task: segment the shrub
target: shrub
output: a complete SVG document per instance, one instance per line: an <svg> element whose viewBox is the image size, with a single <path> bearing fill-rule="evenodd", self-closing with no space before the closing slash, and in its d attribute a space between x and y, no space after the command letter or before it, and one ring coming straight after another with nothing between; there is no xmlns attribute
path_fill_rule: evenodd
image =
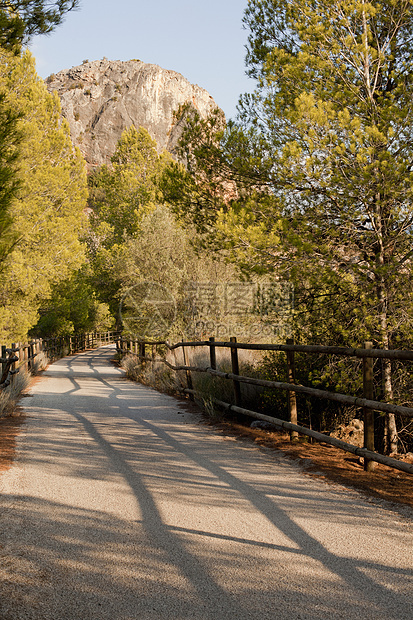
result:
<svg viewBox="0 0 413 620"><path fill-rule="evenodd" d="M76 82L78 83L73 83L69 86L68 90L81 89L85 86L84 85L83 82Z"/></svg>

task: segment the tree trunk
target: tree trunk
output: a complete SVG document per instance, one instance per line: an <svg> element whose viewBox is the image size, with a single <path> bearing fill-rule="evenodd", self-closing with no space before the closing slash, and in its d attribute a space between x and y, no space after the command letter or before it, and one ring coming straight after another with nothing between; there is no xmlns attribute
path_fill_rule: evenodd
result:
<svg viewBox="0 0 413 620"><path fill-rule="evenodd" d="M377 272L377 294L379 314L380 334L381 345L385 350L389 350L388 304L388 297L385 279L383 271L386 261L383 239L385 228L381 206L380 195L377 193L375 207L375 219L377 239L376 264ZM386 413L385 418L384 445L385 453L389 454L393 453L397 454L398 448L398 436L396 422L394 414ZM382 378L384 399L390 402L393 400L392 377L392 371L391 360L387 359L382 359Z"/></svg>
<svg viewBox="0 0 413 620"><path fill-rule="evenodd" d="M389 339L387 315L387 297L383 281L381 281L378 287L378 297L380 309L379 313L381 342L383 349L389 350ZM397 454L398 448L398 435L396 423L395 414L385 413L384 445L386 454ZM392 371L391 360L387 359L382 359L382 378L384 399L390 402L393 400L392 377Z"/></svg>

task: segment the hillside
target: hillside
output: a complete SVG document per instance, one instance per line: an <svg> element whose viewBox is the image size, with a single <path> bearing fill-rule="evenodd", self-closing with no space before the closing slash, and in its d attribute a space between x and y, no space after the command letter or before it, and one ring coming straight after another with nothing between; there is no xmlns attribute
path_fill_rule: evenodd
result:
<svg viewBox="0 0 413 620"><path fill-rule="evenodd" d="M92 168L108 162L123 131L132 124L144 127L156 141L160 150L166 149L173 154L180 134L179 124L174 118L174 112L184 103L192 103L202 116L206 116L208 112L217 107L213 99L206 90L192 84L179 73L137 60L123 61L111 61L105 59L91 62L86 61L81 65L50 76L45 80L49 91L57 93L61 101L62 113L69 123L73 143L79 147L88 164Z"/></svg>

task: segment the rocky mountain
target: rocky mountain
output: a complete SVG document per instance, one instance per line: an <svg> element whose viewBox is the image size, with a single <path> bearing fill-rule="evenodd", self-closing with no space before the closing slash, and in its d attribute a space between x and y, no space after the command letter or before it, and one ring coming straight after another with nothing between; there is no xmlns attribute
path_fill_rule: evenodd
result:
<svg viewBox="0 0 413 620"><path fill-rule="evenodd" d="M122 132L132 124L146 128L158 145L159 150L166 149L173 154L181 131L179 125L174 118L174 113L180 106L189 102L193 104L203 118L212 110L217 107L213 99L206 90L191 84L179 73L137 60L123 61L110 61L105 58L94 62L84 61L82 65L49 76L46 81L49 92L57 92L61 101L62 113L69 123L73 143L80 148L90 168L109 162Z"/></svg>

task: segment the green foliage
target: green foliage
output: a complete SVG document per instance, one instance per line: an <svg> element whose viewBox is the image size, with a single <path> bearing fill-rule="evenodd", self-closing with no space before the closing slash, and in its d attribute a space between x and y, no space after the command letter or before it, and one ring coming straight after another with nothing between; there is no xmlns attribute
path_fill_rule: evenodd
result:
<svg viewBox="0 0 413 620"><path fill-rule="evenodd" d="M250 31L247 53L247 67L257 86L254 93L241 98L238 119L223 132L212 123L190 118L183 143L190 166L187 172L175 173L176 186L170 194L180 212L194 220L208 245L225 247L228 256L248 272L265 272L294 283L296 294L296 337L308 341L360 346L365 339L387 349L400 339L402 321L407 317L410 326L413 307L412 277L413 175L411 163L413 159L413 56L411 44L413 29L413 2L409 0L363 0L345 3L338 0L250 0L243 23ZM383 396L392 400L391 364L382 362ZM410 332L402 331L409 339L403 344L413 346ZM225 182L232 184L232 191L225 193ZM390 442L395 450L395 426ZM179 197L179 181L184 189Z"/></svg>
<svg viewBox="0 0 413 620"><path fill-rule="evenodd" d="M189 281L204 282L221 282L237 280L233 266L217 262L205 253L197 254L193 247L193 231L184 229L166 205L158 205L154 210L147 213L141 221L139 231L135 236L125 236L123 243L100 249L96 254L93 263L95 282L100 298L109 304L113 315L117 316L122 305L122 322L117 326L124 328L130 335L142 335L143 331L149 337L181 338L185 335L186 323L188 319L187 297ZM159 310L158 305L152 306L147 295L158 297L161 304L164 321L153 321L153 313ZM153 322L153 330L148 329ZM163 329L162 333L155 330Z"/></svg>
<svg viewBox="0 0 413 620"><path fill-rule="evenodd" d="M13 225L11 232L19 238L8 259L6 274L0 286L0 332L3 341L22 339L36 322L38 306L50 296L52 287L59 282L64 280L84 262L84 251L78 238L86 222L84 211L86 200L86 173L84 161L79 152L74 150L71 143L67 123L60 121L60 107L58 97L48 93L43 82L36 74L32 57L27 51L21 57L4 53L0 80L7 94L6 103L21 116L18 126L21 136L18 178L20 185L19 192L12 204Z"/></svg>
<svg viewBox="0 0 413 620"><path fill-rule="evenodd" d="M155 327L154 313L162 329L162 337L183 337L185 330L185 322L188 318L187 298L189 281L210 282L229 279L236 280L233 267L218 263L205 252L198 255L193 247L196 236L192 225L184 228L165 202L163 177L173 164L171 156L166 153L159 155L155 143L146 131L132 126L122 136L113 155L111 167L103 167L90 175L89 182L90 192L89 205L91 210L90 225L87 237L93 284L100 300L109 306L111 314L117 318L119 328L123 327L128 333L135 335L143 329L148 336L147 326ZM161 296L160 302L168 315L162 318L148 299L152 294ZM152 331L151 336L161 335Z"/></svg>
<svg viewBox="0 0 413 620"><path fill-rule="evenodd" d="M161 187L167 202L171 204L175 212L185 219L186 225L193 226L212 244L216 232L214 227L218 215L225 204L225 198L232 195L234 187L231 181L231 170L225 167L225 162L221 146L221 142L225 127L225 120L221 110L217 109L206 119L202 118L194 107L188 104L179 110L176 116L177 123L183 126L184 131L178 147L178 154L180 161L185 163L172 162L170 166L166 167L161 178Z"/></svg>
<svg viewBox="0 0 413 620"><path fill-rule="evenodd" d="M15 102L9 90L17 87L17 82L12 83L15 75L16 67L12 67L12 53L19 59L22 44L28 42L32 36L50 32L62 21L65 13L77 6L78 0L58 0L54 3L43 0L12 0L0 3L0 54L1 58L0 73L0 272L5 270L5 261L13 246L20 238L19 226L12 223L12 204L22 183L22 173L17 171L17 163L22 126L17 120L24 114L23 107ZM14 311L4 306L0 309L0 323L3 327L8 324L4 334L15 333L15 329L12 325ZM28 321L22 321L22 326L16 333L22 333L34 319L34 314L27 308L29 315ZM8 284L3 282L0 297L9 301ZM14 287L19 287L15 280ZM11 303L17 303L15 298Z"/></svg>
<svg viewBox="0 0 413 620"><path fill-rule="evenodd" d="M290 2L252 0L246 9L245 24L250 30L247 60L250 74L258 80L256 92L241 99L239 120L223 133L199 119L187 129L184 145L194 166L180 176L185 191L178 203L185 215L201 221L200 232L212 231L216 244L226 247L231 257L248 270L263 270L295 281L298 307L303 323L315 316L331 322L321 330L314 328L314 339L333 333L340 340L369 337L384 346L399 323L407 299L411 299L410 270L411 266L412 192L413 57L409 43L413 29L413 7L411 1L361 2L342 3L335 0L294 0ZM233 183L232 197L225 197L223 178ZM187 186L192 198L195 186L202 194L202 199L189 200ZM222 199L216 208L208 208L215 193ZM351 317L345 312L344 303L351 307Z"/></svg>
<svg viewBox="0 0 413 620"><path fill-rule="evenodd" d="M38 323L31 331L30 336L35 337L51 337L71 335L77 333L108 331L113 328L114 322L107 305L98 301L96 294L90 282L90 275L87 269L82 269L69 279L54 286L51 296L42 306L39 311L40 317Z"/></svg>
<svg viewBox="0 0 413 620"><path fill-rule="evenodd" d="M105 223L105 238L103 243L106 247L111 246L115 243L121 243L125 235L134 236L138 233L143 216L155 208L156 204L164 200L158 188L158 180L163 170L171 161L171 156L167 153L158 154L156 144L150 137L147 131L142 128L137 129L132 125L129 129L124 131L113 156L111 168L104 166L90 176L90 206L93 210L94 229L98 231L101 223Z"/></svg>
<svg viewBox="0 0 413 620"><path fill-rule="evenodd" d="M171 163L171 156L166 153L158 154L156 144L143 128L137 129L132 125L122 136L113 155L111 167L104 166L89 176L89 205L91 209L90 223L91 225L87 240L94 277L94 284L101 300L109 305L112 316L118 316L119 305L126 288L133 285L137 279L151 279L153 275L149 266L144 274L134 262L140 263L147 249L146 235L142 232L142 224L146 217L155 211L158 204L164 200L159 185L159 179L163 171ZM147 258L153 269L154 261L150 248ZM140 253L141 260L135 256Z"/></svg>
<svg viewBox="0 0 413 620"><path fill-rule="evenodd" d="M6 48L10 50L16 51L21 43L26 43L35 35L50 33L55 27L62 23L65 14L79 5L78 0L56 0L54 3L47 0L2 0L0 3L0 47Z"/></svg>
<svg viewBox="0 0 413 620"><path fill-rule="evenodd" d="M13 199L16 194L19 184L16 174L16 165L18 154L17 148L19 137L16 124L18 116L10 107L6 101L6 92L0 92L0 273L4 268L4 262L13 245L16 240L16 236L12 231L12 218L10 213L10 209Z"/></svg>

